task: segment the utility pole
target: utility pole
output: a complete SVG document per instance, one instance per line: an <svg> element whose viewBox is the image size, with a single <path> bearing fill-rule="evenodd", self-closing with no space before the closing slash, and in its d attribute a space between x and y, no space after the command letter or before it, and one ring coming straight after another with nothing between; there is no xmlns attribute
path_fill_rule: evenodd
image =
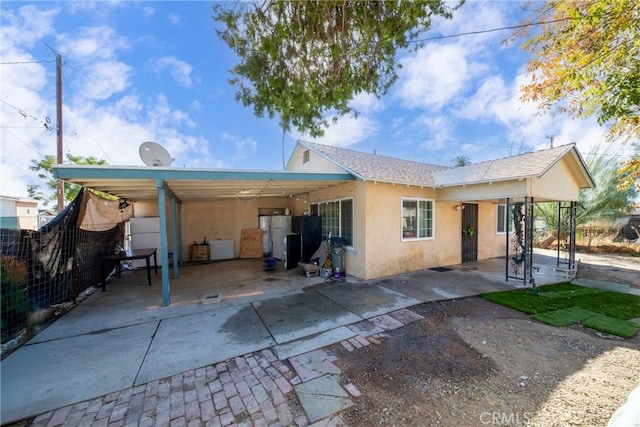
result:
<svg viewBox="0 0 640 427"><path fill-rule="evenodd" d="M57 131L57 164L63 164L63 146L62 101L62 58L60 54L56 54L56 111L57 123L56 127ZM62 180L58 179L57 182L57 213L61 212L64 208L64 185Z"/></svg>

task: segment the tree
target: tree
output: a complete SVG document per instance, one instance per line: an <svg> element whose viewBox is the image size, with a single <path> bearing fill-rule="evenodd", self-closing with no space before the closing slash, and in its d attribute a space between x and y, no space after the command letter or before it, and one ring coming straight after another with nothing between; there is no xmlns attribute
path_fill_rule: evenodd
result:
<svg viewBox="0 0 640 427"><path fill-rule="evenodd" d="M535 56L528 62L528 70L532 75L531 82L522 88L522 99L537 102L541 108L578 117L595 116L600 124L608 127L609 139L620 138L624 142L640 137L640 2L633 0L547 0L537 12L536 21L544 23L540 32L524 43L524 48Z"/></svg>
<svg viewBox="0 0 640 427"><path fill-rule="evenodd" d="M412 2L327 0L323 1L302 1L266 0L261 2L217 3L214 7L214 20L224 25L217 35L239 56L239 63L232 68L230 83L237 88L236 98L245 106L252 105L257 116L279 117L284 132L292 126L313 136L321 136L328 123L326 115L334 114L334 119L348 113L357 114L348 103L360 93L369 93L381 97L397 79L396 53L401 49L417 49L423 45L417 37L430 27L432 16L452 17L452 13L460 4L452 6L442 0Z"/></svg>
<svg viewBox="0 0 640 427"><path fill-rule="evenodd" d="M618 171L618 175L621 177L617 187L622 190L630 188L635 188L636 192L640 194L640 143L633 143L634 151L635 151L632 159L624 163L622 167Z"/></svg>
<svg viewBox="0 0 640 427"><path fill-rule="evenodd" d="M453 161L454 167L466 166L472 164L471 160L468 156L460 155L455 157Z"/></svg>
<svg viewBox="0 0 640 427"><path fill-rule="evenodd" d="M56 163L56 157L52 155L46 155L44 159L40 160L31 160L30 170L38 173L37 177L45 182L45 189L42 189L40 185L34 184L27 185L28 196L33 199L42 201L45 206L48 206L50 202L57 202L57 181L52 174L53 167ZM65 156L68 163L74 164L97 165L102 165L109 164L104 160L91 157L75 156L69 153ZM77 185L66 182L64 182L64 195L65 201L69 202L75 199L81 187ZM113 199L113 196L102 193L101 196Z"/></svg>

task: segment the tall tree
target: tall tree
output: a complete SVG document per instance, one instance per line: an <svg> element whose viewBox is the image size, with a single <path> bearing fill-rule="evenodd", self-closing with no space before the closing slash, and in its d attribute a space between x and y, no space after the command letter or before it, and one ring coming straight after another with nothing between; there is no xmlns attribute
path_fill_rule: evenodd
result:
<svg viewBox="0 0 640 427"><path fill-rule="evenodd" d="M538 102L541 108L578 117L595 116L600 124L607 127L609 140L620 139L624 142L640 139L640 3L636 0L547 0L537 11L536 21L546 22L539 33L525 42L524 48L535 56L528 64L528 71L532 73L532 81L523 87L522 99ZM640 162L636 159L623 164L620 171L623 177L620 186L640 188Z"/></svg>
<svg viewBox="0 0 640 427"><path fill-rule="evenodd" d="M29 197L33 199L42 201L46 207L49 203L57 201L57 181L52 175L53 167L56 163L56 157L52 155L47 155L41 160L31 160L30 170L36 172L39 179L45 181L44 190L41 185L33 184L27 185L27 192ZM107 161L90 156L91 157L76 156L66 153L66 161L71 164L100 165L107 165ZM64 184L64 196L66 203L74 200L80 190L80 186L66 182ZM107 195L109 199L113 197Z"/></svg>
<svg viewBox="0 0 640 427"><path fill-rule="evenodd" d="M618 184L618 187L623 190L629 188L635 188L637 193L640 194L640 142L633 144L634 149L634 153L631 159L623 164L623 166L617 171L620 176L620 180Z"/></svg>
<svg viewBox="0 0 640 427"><path fill-rule="evenodd" d="M217 3L214 7L214 20L224 26L217 34L239 57L239 61L231 70L232 77L229 82L237 88L236 98L246 106L252 105L257 116L279 117L284 132L294 127L313 136L321 136L328 123L327 116L333 114L334 119L348 113L355 113L349 103L357 94L370 93L380 98L397 79L396 53L401 49L416 49L423 46L417 37L430 27L432 16L452 17L452 11L461 4L453 5L443 0L408 2L364 0L360 1L339 0L309 1L266 0L258 2Z"/></svg>
<svg viewBox="0 0 640 427"><path fill-rule="evenodd" d="M524 48L534 55L528 64L528 70L532 75L531 82L523 87L523 99L538 102L541 108L580 117L595 116L600 124L608 127L610 138L620 138L627 141L640 137L640 3L636 0L547 0L536 11L535 21L545 22L540 31L524 43ZM532 2L536 7L540 3Z"/></svg>

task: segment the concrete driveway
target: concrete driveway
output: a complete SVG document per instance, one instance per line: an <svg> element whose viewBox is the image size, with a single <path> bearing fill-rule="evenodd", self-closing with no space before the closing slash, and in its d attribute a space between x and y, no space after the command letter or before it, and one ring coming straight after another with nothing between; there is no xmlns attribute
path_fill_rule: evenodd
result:
<svg viewBox="0 0 640 427"><path fill-rule="evenodd" d="M350 278L345 282L327 283L321 278L308 278L294 271L263 272L261 260L237 260L182 268L180 279L171 281L172 300L170 307L161 307L160 276L155 277L152 287L147 286L145 271L125 272L122 278L109 281L106 292L95 292L70 312L52 324L4 360L1 365L2 423L15 421L68 405L260 350L270 348L281 360L355 336L354 328L345 327L397 310L430 301L463 297L486 292L522 287L521 282L504 282L504 260L490 260L450 267L446 272L429 270L365 282ZM537 284L558 282L563 278L554 272L555 258L536 258L537 265L549 265L535 274ZM220 302L203 304L203 296L215 294L222 296Z"/></svg>

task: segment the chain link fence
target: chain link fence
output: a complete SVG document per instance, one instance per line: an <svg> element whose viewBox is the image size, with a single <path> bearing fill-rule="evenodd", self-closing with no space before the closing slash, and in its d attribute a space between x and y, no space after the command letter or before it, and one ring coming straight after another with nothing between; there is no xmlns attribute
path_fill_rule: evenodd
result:
<svg viewBox="0 0 640 427"><path fill-rule="evenodd" d="M74 201L50 222L37 231L8 229L0 229L0 272L1 286L0 301L2 357L6 357L7 350L11 351L32 335L37 325L50 320L52 316L65 312L76 303L86 290L103 281L101 259L114 252L123 239L123 232L120 224L106 223L91 227L105 230L101 231L88 231L78 226L86 205L82 191ZM114 260L105 270L109 274L115 266Z"/></svg>

